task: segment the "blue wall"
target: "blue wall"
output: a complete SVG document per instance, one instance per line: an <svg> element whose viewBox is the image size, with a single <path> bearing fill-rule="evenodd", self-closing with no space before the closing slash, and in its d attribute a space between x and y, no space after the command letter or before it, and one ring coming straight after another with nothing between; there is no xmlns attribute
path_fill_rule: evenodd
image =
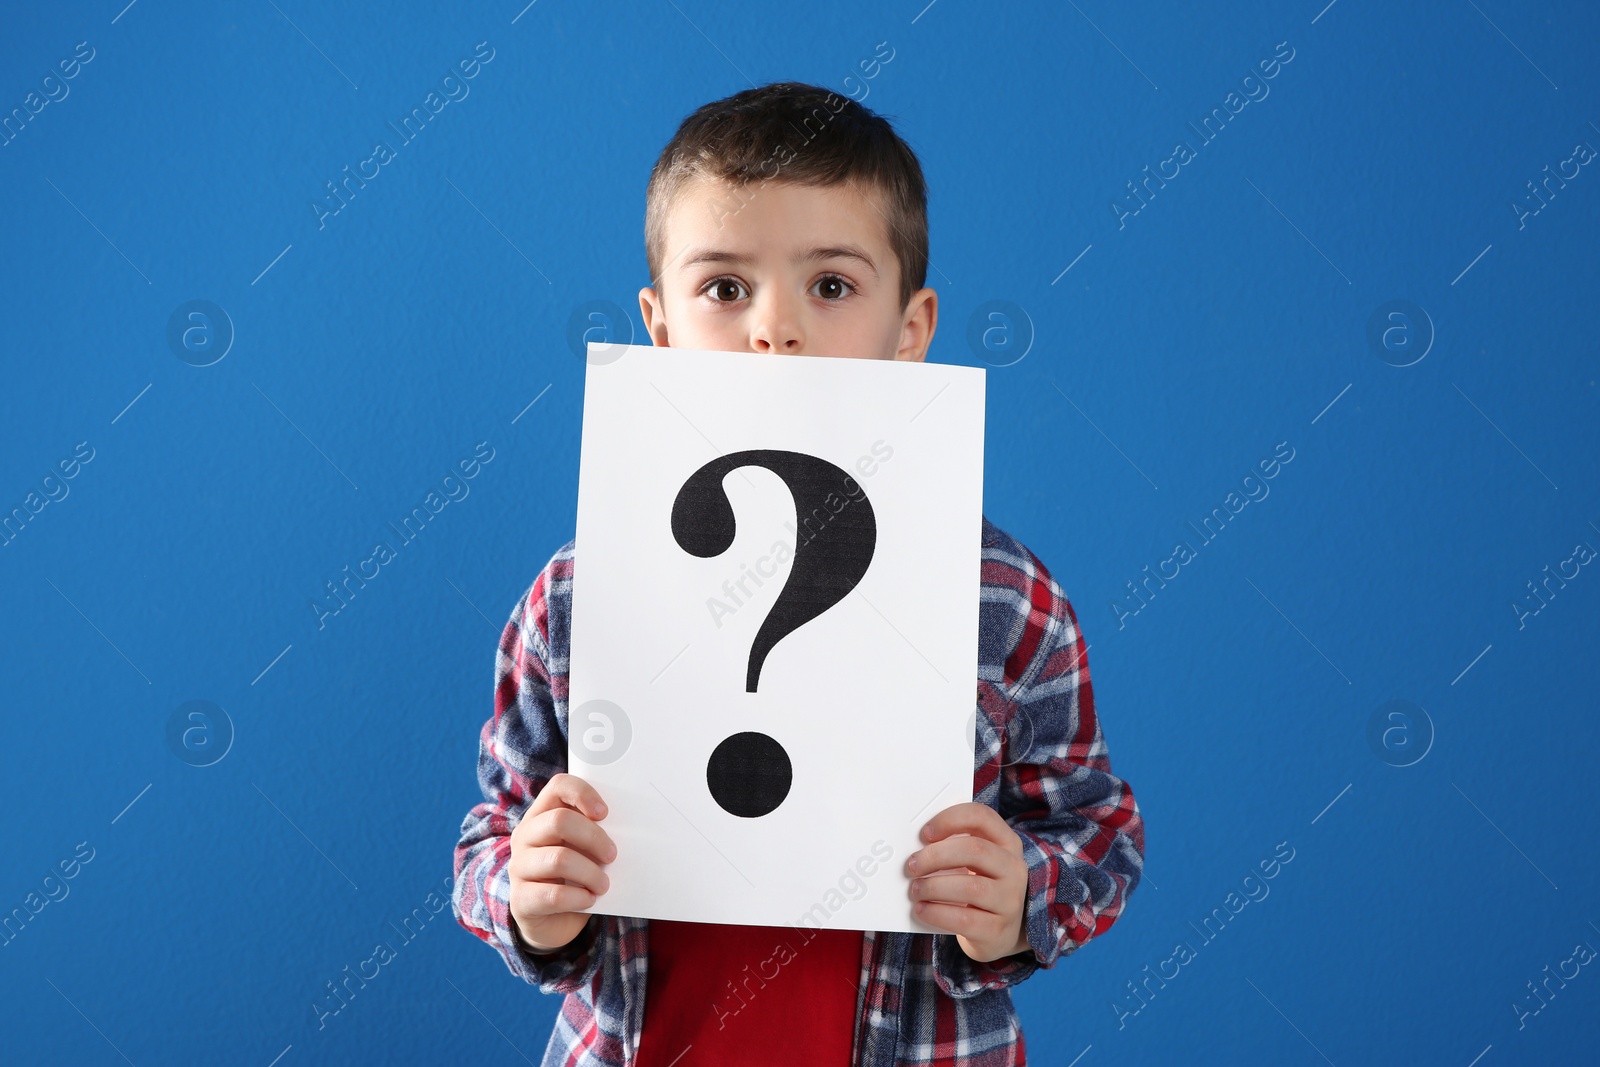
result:
<svg viewBox="0 0 1600 1067"><path fill-rule="evenodd" d="M458 823L478 797L473 766L501 624L541 564L573 531L583 366L566 342L575 309L606 300L637 316L644 181L682 115L749 84L797 77L851 92L896 121L930 175L936 361L990 366L985 511L1051 566L1079 612L1113 768L1132 783L1148 824L1147 878L1112 932L1016 990L1030 1050L1044 1063L1588 1063L1600 1034L1600 974L1567 959L1600 941L1594 700L1600 535L1594 300L1600 185L1595 15L1557 4L1034 5L749 5L504 2L357 12L291 0L217 5L117 1L8 10L0 19L0 110L54 94L0 146L4 287L0 508L52 499L0 548L5 643L0 910L50 888L55 898L0 948L8 1053L19 1062L304 1064L539 1059L556 1010L442 912L406 942L391 927L447 886ZM482 443L493 459L347 606L320 619L307 604ZM337 214L310 206L482 41L493 57ZM386 939L399 947L378 978L319 1030L313 998ZM1158 571L1183 541L1194 553L1137 600L1126 586ZM967 341L973 317L1014 331L992 350ZM870 81L844 81L886 40L894 56ZM1280 445L1293 456L1267 480L1245 478ZM1230 517L1208 542L1191 529L1216 507ZM1262 861L1293 852L1270 881L1246 880ZM1578 972L1537 1001L1527 983ZM1135 1000L1127 982L1177 973ZM1219 107L1209 143L1190 128Z"/></svg>

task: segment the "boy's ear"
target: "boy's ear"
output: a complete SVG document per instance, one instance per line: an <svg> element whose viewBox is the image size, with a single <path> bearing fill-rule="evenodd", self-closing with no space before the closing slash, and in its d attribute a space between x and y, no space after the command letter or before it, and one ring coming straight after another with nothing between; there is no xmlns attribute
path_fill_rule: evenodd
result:
<svg viewBox="0 0 1600 1067"><path fill-rule="evenodd" d="M937 324L937 295L934 289L925 287L912 295L903 314L900 344L893 358L898 361L924 361Z"/></svg>
<svg viewBox="0 0 1600 1067"><path fill-rule="evenodd" d="M645 330L650 337L653 345L657 347L668 347L668 339L667 326L660 297L652 287L646 286L639 291L640 310Z"/></svg>

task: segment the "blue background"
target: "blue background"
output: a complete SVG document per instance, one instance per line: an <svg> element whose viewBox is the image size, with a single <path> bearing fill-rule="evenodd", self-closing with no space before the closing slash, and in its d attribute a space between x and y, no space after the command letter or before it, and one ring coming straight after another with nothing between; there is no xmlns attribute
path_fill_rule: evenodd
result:
<svg viewBox="0 0 1600 1067"><path fill-rule="evenodd" d="M896 122L930 177L936 361L989 366L985 512L1050 565L1079 613L1113 768L1131 783L1148 824L1147 874L1113 931L1015 990L1030 1050L1039 1063L1590 1063L1600 1032L1600 976L1587 966L1535 1015L1527 984L1600 936L1594 655L1600 578L1586 565L1534 614L1512 606L1582 543L1600 548L1594 285L1600 178L1588 164L1534 216L1511 206L1580 142L1599 147L1594 13L1556 4L1031 5L606 3L506 2L361 10L287 1L214 4L8 5L0 35L0 109L9 112L82 40L95 56L0 152L4 286L0 509L16 508L82 440L95 456L0 552L4 620L0 910L16 908L81 841L95 856L0 952L8 1060L94 1064L538 1061L557 1010L442 912L320 1031L311 1002L447 880L460 819L478 798L473 766L501 625L540 566L573 532L583 368L565 340L575 308L610 300L637 322L644 184L657 152L692 108L755 83L796 78L851 92ZM308 604L482 441L495 459L322 630ZM310 204L482 40L495 58L322 229ZM1295 58L1140 211L1119 221L1111 204L1285 40ZM1295 459L1136 615L1112 606L1282 441ZM195 298L220 306L236 335L224 359L199 368L168 343L168 318ZM1295 857L1209 945L1193 929L1283 841ZM1198 954L1134 1015L1127 986L1182 941ZM1011 304L994 349L967 344L968 320L990 300ZM222 709L185 749L167 725L193 699ZM1368 339L1372 316L1397 299L1412 304L1386 346ZM882 40L895 54L869 82L844 82Z"/></svg>

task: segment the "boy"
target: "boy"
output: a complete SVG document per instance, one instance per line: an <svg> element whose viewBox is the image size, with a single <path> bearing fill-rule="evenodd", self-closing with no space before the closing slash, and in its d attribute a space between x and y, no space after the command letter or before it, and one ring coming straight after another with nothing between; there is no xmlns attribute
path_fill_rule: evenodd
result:
<svg viewBox="0 0 1600 1067"><path fill-rule="evenodd" d="M567 772L567 666L574 542L559 548L513 610L498 647L495 712L481 730L478 769L484 800L466 815L455 851L454 911L460 924L499 950L511 971L546 992L566 994L543 1064L697 1067L710 1064L1011 1065L1024 1063L1024 1041L1007 989L1111 927L1142 875L1144 824L1129 786L1110 772L1075 614L1057 583L1028 549L984 518L973 802L939 811L922 829L923 848L906 859L914 908L940 935L667 922L574 911L602 903L615 846L601 826L606 807L594 787ZM716 350L922 361L937 323L936 293L923 285L928 256L925 188L918 160L885 120L845 97L807 85L781 82L705 105L688 117L660 155L646 190L646 247L652 281L638 296L652 344Z"/></svg>

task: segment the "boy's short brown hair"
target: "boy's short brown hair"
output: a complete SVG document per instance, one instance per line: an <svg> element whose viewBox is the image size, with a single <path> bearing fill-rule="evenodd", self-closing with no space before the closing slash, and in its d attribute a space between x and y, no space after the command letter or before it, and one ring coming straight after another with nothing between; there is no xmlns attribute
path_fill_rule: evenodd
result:
<svg viewBox="0 0 1600 1067"><path fill-rule="evenodd" d="M645 243L652 284L656 284L663 269L666 211L685 182L696 175L725 180L738 189L771 177L810 186L861 182L883 194L889 243L900 265L900 297L902 309L925 282L928 254L926 184L916 155L883 118L849 98L817 86L784 81L746 90L704 105L685 118L654 164L646 192ZM719 216L737 211L742 200L708 205Z"/></svg>

